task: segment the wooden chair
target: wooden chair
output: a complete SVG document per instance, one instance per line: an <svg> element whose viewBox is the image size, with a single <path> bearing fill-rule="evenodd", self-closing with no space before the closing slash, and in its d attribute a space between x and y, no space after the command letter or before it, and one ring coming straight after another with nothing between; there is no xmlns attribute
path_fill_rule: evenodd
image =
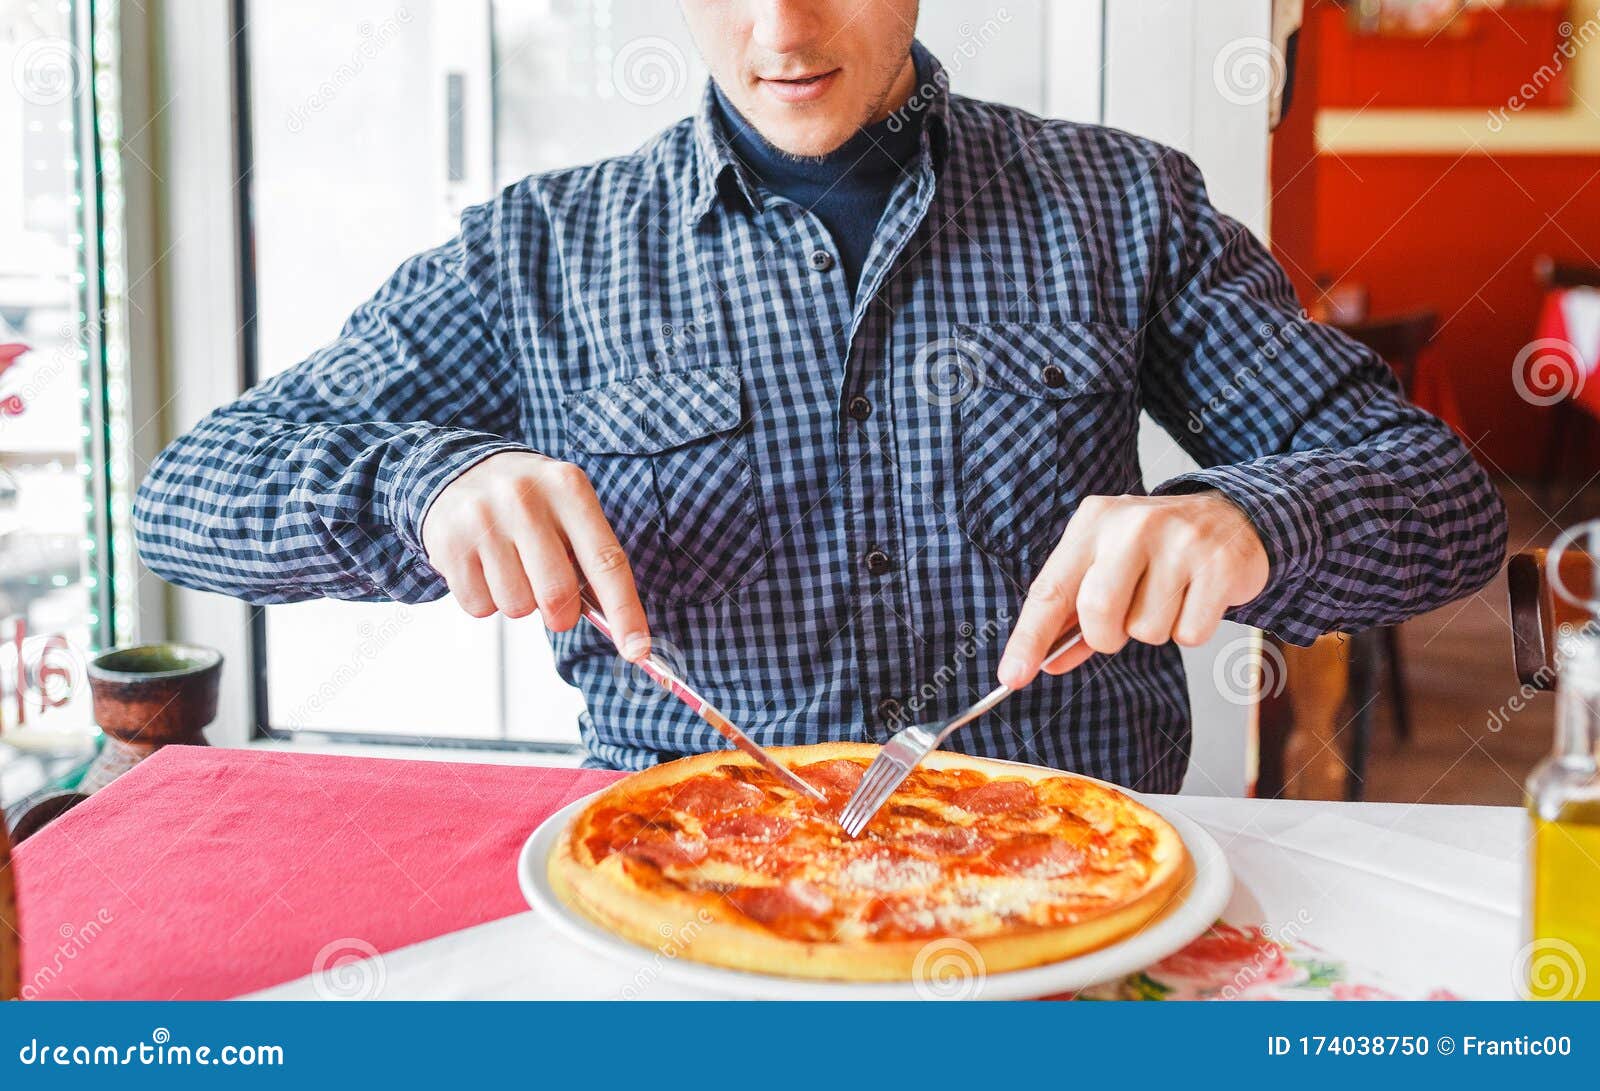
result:
<svg viewBox="0 0 1600 1091"><path fill-rule="evenodd" d="M85 792L71 790L55 790L28 796L4 811L4 823L9 826L12 845L18 845L71 808L89 798Z"/></svg>
<svg viewBox="0 0 1600 1091"><path fill-rule="evenodd" d="M1519 682L1537 691L1555 689L1557 662L1557 633L1562 624L1580 628L1590 620L1588 613L1554 593L1547 576L1547 549L1533 549L1517 553L1508 561L1507 576L1511 616L1513 661ZM1591 587L1595 578L1594 559L1588 554L1569 549L1561 557L1560 580L1569 589Z"/></svg>
<svg viewBox="0 0 1600 1091"><path fill-rule="evenodd" d="M1404 666L1397 625L1348 635L1346 639L1349 705L1355 712L1348 735L1344 795L1347 800L1363 799L1380 678L1386 675L1385 683L1393 708L1396 735L1403 743L1411 738L1412 722ZM1373 350L1393 368L1408 398L1412 394L1419 358L1437 330L1437 315L1430 309L1374 319L1366 314L1365 294L1352 291L1341 313L1327 312L1326 322ZM1258 789L1269 795L1282 793L1289 775L1283 760L1294 723L1286 701L1263 710ZM1331 301L1334 289L1324 284L1324 296Z"/></svg>
<svg viewBox="0 0 1600 1091"><path fill-rule="evenodd" d="M1398 626L1388 626L1350 636L1350 679L1351 699L1356 712L1350 739L1346 799L1363 799L1379 676L1387 673L1387 687L1394 711L1396 736L1403 742L1411 739L1412 723ZM1392 367L1407 398L1412 397L1420 357L1438 329L1437 314L1432 309L1426 309L1336 326L1370 349Z"/></svg>
<svg viewBox="0 0 1600 1091"><path fill-rule="evenodd" d="M10 845L4 821L0 821L0 1001L14 999L20 997L21 969L21 949L20 924L17 911L16 888L10 854Z"/></svg>
<svg viewBox="0 0 1600 1091"><path fill-rule="evenodd" d="M1600 287L1600 266L1560 261L1548 255L1543 255L1536 259L1534 269L1536 278L1545 288Z"/></svg>

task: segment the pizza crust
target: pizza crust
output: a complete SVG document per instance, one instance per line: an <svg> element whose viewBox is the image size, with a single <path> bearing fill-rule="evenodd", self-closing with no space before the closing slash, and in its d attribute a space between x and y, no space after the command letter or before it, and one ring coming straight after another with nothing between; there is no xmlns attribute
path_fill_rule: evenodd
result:
<svg viewBox="0 0 1600 1091"><path fill-rule="evenodd" d="M1103 782L1054 771L938 750L922 763L931 769L969 769L993 778L1041 780L1067 777L1099 786L1118 796L1154 838L1152 873L1135 894L1085 920L1058 926L1023 925L990 935L924 937L882 940L849 938L817 943L781 936L745 916L720 895L639 884L618 852L595 863L582 846L598 809L703 774L725 765L754 765L754 760L733 750L692 756L636 773L606 790L567 827L552 853L547 871L554 891L569 907L618 935L663 954L735 969L793 977L850 981L906 981L926 974L928 957L941 945L970 945L976 972L997 973L1058 961L1095 950L1125 938L1181 902L1194 873L1191 859L1176 831L1165 820ZM880 747L856 743L829 743L773 750L791 768L834 759L871 760Z"/></svg>

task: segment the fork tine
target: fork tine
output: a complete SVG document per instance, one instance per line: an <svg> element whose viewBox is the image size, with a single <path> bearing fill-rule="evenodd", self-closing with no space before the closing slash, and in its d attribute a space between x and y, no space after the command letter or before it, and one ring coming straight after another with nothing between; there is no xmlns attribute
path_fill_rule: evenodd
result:
<svg viewBox="0 0 1600 1091"><path fill-rule="evenodd" d="M895 759L881 755L875 761L876 775L871 767L847 805L842 824L846 832L853 837L859 834L908 775L909 768Z"/></svg>
<svg viewBox="0 0 1600 1091"><path fill-rule="evenodd" d="M875 789L871 797L863 800L863 805L848 831L852 837L859 835L882 808L904 778L897 776L887 776Z"/></svg>
<svg viewBox="0 0 1600 1091"><path fill-rule="evenodd" d="M888 763L881 761L870 767L849 800L843 816L847 825L858 820L865 805L875 794L879 785L889 774Z"/></svg>
<svg viewBox="0 0 1600 1091"><path fill-rule="evenodd" d="M853 792L839 816L839 824L848 833L859 817L861 805L871 784L875 782L878 772L876 762L866 773Z"/></svg>
<svg viewBox="0 0 1600 1091"><path fill-rule="evenodd" d="M859 820L863 804L882 775L883 759L880 754L870 766L848 800L839 817L840 826L852 836L851 829Z"/></svg>
<svg viewBox="0 0 1600 1091"><path fill-rule="evenodd" d="M852 838L859 836L875 813L875 806L873 797L864 797L857 811L845 826L845 832Z"/></svg>
<svg viewBox="0 0 1600 1091"><path fill-rule="evenodd" d="M870 810L866 817L868 819L886 804L888 800L904 782L910 771L906 766L898 766L885 778L883 783L877 788Z"/></svg>
<svg viewBox="0 0 1600 1091"><path fill-rule="evenodd" d="M892 759L886 756L880 756L869 768L859 784L853 798L862 799L876 790L885 778L893 775L895 764Z"/></svg>

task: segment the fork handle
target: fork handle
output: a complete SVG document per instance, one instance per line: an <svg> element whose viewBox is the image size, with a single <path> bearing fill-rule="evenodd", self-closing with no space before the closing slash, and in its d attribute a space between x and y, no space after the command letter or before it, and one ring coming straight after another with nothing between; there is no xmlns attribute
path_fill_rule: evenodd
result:
<svg viewBox="0 0 1600 1091"><path fill-rule="evenodd" d="M1012 688L1003 684L998 686L963 712L945 723L936 734L934 746L938 747L955 731L995 708L1014 692ZM1041 664L1041 668L1054 665L1083 644L1082 632L1078 625L1072 624L1050 648Z"/></svg>

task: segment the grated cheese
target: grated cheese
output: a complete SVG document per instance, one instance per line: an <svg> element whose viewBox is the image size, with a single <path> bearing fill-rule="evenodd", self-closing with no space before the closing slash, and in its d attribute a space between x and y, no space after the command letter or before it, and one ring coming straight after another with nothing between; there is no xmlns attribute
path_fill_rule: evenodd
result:
<svg viewBox="0 0 1600 1091"><path fill-rule="evenodd" d="M896 857L886 853L859 856L845 865L838 873L838 885L843 888L882 893L896 892L931 885L941 877L942 870L937 864L916 858Z"/></svg>

